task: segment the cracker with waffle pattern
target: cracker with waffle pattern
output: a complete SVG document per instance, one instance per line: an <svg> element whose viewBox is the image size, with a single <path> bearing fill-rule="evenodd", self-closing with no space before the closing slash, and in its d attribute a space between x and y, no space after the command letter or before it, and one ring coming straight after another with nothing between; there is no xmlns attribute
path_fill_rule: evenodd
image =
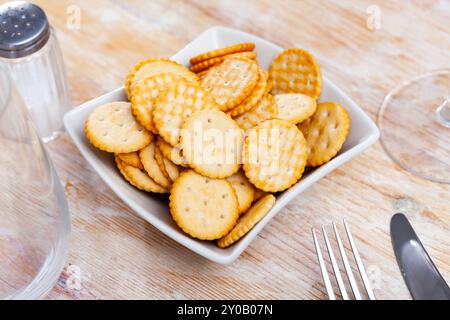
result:
<svg viewBox="0 0 450 320"><path fill-rule="evenodd" d="M247 177L252 184L259 189L268 192L278 192L283 191L290 187L300 179L305 169L307 156L307 149L306 142L301 132L294 124L278 119L264 121L253 128L247 131L243 149L243 169Z"/></svg>
<svg viewBox="0 0 450 320"><path fill-rule="evenodd" d="M174 85L169 88L162 94L158 98L155 105L153 113L153 121L161 137L167 142L173 146L175 146L179 143L180 135L180 131L184 121L192 115L196 111L204 109L218 109L218 106L215 102L214 98L198 85L190 84L185 82L181 82Z"/></svg>
<svg viewBox="0 0 450 320"><path fill-rule="evenodd" d="M279 94L274 96L278 111L277 118L283 120L296 124L301 122L313 115L317 107L316 100L304 94L292 93L286 94Z"/></svg>
<svg viewBox="0 0 450 320"><path fill-rule="evenodd" d="M287 93L303 93L315 99L318 99L320 95L322 87L322 78L320 68L315 59L309 52L303 49L294 48L285 50L274 59L269 70L270 78L273 86L271 90L272 94Z"/></svg>
<svg viewBox="0 0 450 320"><path fill-rule="evenodd" d="M318 105L316 111L312 117L299 124L298 127L303 133L307 142L308 154L307 165L313 167L321 165L329 161L339 152L347 138L350 128L350 119L346 109L338 103L330 102L323 102Z"/></svg>
<svg viewBox="0 0 450 320"><path fill-rule="evenodd" d="M219 57L212 58L195 64L190 67L191 71L198 74L199 73L208 69L213 66L218 64L224 61L225 59L230 58L235 58L246 59L255 60L256 58L256 53L250 51L248 52L233 53Z"/></svg>
<svg viewBox="0 0 450 320"><path fill-rule="evenodd" d="M117 156L115 159L118 168L120 172L127 181L132 185L139 189L147 192L158 193L168 193L169 190L156 183L146 172L138 168L126 164L121 160Z"/></svg>
<svg viewBox="0 0 450 320"><path fill-rule="evenodd" d="M241 52L251 51L255 49L255 44L253 43L239 43L216 49L203 53L193 57L190 59L190 63L193 65L201 62L207 60L217 57L224 56L230 54Z"/></svg>
<svg viewBox="0 0 450 320"><path fill-rule="evenodd" d="M100 106L94 109L89 115L85 123L85 132L86 136L92 145L103 151L115 153L127 153L137 151L141 149L151 142L153 137L151 133L146 130L136 121L131 112L131 104L127 102L112 102Z"/></svg>
<svg viewBox="0 0 450 320"><path fill-rule="evenodd" d="M169 73L181 76L189 82L196 83L198 82L198 77L192 72L180 64L172 60L165 58L154 58L139 62L129 73L126 80L125 87L126 93L129 99L131 99L132 92L138 83L148 77L163 73Z"/></svg>
<svg viewBox="0 0 450 320"><path fill-rule="evenodd" d="M252 108L257 105L264 95L266 91L267 83L267 73L263 69L259 68L259 76L258 81L254 89L250 95L243 101L239 105L227 112L229 114L233 117L239 116Z"/></svg>
<svg viewBox="0 0 450 320"><path fill-rule="evenodd" d="M238 201L234 190L230 183L224 179L212 179L201 175L192 170L189 170L182 173L174 183L171 191L169 205L171 214L174 220L182 230L193 237L204 240L212 240L221 238L229 232L234 226L239 216L238 209Z"/></svg>
<svg viewBox="0 0 450 320"><path fill-rule="evenodd" d="M234 118L236 122L241 128L245 130L249 129L266 120L269 120L277 118L278 112L276 104L274 99L272 95L268 93L265 93L262 98L257 104L257 105L248 111Z"/></svg>
<svg viewBox="0 0 450 320"><path fill-rule="evenodd" d="M167 87L178 82L186 81L183 76L171 73L161 73L153 76L150 76L141 81L137 84L132 92L130 100L132 113L141 125L148 130L156 134L158 133L153 122L153 111L155 102L160 92L166 90Z"/></svg>
<svg viewBox="0 0 450 320"><path fill-rule="evenodd" d="M232 59L226 59L221 63L208 69L200 81L202 87L213 96L222 111L227 111L232 109L238 105L250 95L254 89L259 79L259 67L255 61L245 59L230 58Z"/></svg>
<svg viewBox="0 0 450 320"><path fill-rule="evenodd" d="M265 196L256 202L245 214L241 216L234 228L225 236L217 241L218 247L223 248L228 247L240 239L246 234L260 221L264 218L271 209L275 203L276 199L273 195L270 194Z"/></svg>

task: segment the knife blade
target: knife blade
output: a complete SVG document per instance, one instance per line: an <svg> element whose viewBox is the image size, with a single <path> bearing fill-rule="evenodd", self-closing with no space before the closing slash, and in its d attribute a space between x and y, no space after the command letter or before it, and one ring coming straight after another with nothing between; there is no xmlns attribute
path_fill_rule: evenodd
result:
<svg viewBox="0 0 450 320"><path fill-rule="evenodd" d="M390 229L393 248L401 273L412 297L416 300L450 300L450 289L442 276L432 261L405 215L397 212L391 219Z"/></svg>

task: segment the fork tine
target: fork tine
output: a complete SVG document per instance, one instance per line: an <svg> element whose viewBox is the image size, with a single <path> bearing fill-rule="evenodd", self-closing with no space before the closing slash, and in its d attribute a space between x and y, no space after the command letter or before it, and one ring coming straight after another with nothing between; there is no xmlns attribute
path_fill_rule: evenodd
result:
<svg viewBox="0 0 450 320"><path fill-rule="evenodd" d="M332 266L341 295L343 300L348 300L349 298L343 282L341 274L332 248L330 243L324 226L322 226L322 229L326 245L330 259Z"/></svg>
<svg viewBox="0 0 450 320"><path fill-rule="evenodd" d="M363 281L364 286L367 292L368 296L370 300L376 300L376 298L372 290L371 286L361 259L358 252L351 233L347 223L345 219L343 219L344 224L347 235L350 243L355 260Z"/></svg>
<svg viewBox="0 0 450 320"><path fill-rule="evenodd" d="M330 300L334 300L336 299L334 293L328 274L326 268L321 251L319 243L316 235L315 230L313 227L312 232L314 241L316 249L317 256L318 258L321 271L325 286L329 299Z"/></svg>
<svg viewBox="0 0 450 320"><path fill-rule="evenodd" d="M333 227L338 246L344 265L354 296L356 300L361 300L362 298L355 279L352 270L347 256L344 248L337 228L335 223L333 223Z"/></svg>

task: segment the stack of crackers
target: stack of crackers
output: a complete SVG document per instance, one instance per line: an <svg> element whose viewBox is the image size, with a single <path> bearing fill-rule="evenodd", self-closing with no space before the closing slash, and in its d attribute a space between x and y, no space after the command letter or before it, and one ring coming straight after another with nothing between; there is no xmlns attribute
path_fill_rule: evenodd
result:
<svg viewBox="0 0 450 320"><path fill-rule="evenodd" d="M126 81L126 92L130 102L114 102L97 107L89 116L85 124L86 136L93 145L103 151L114 153L118 170L129 183L141 190L154 193L170 193L169 202L170 213L179 227L190 236L204 240L216 240L219 247L225 248L237 241L256 225L271 209L276 199L273 194L288 189L300 179L306 167L320 166L334 157L344 144L350 128L350 120L344 107L334 102L317 103L322 87L321 71L314 57L304 49L287 49L274 59L268 71L258 65L254 43L240 43L204 53L191 58L189 69L169 59L151 59L138 63L130 72Z"/></svg>

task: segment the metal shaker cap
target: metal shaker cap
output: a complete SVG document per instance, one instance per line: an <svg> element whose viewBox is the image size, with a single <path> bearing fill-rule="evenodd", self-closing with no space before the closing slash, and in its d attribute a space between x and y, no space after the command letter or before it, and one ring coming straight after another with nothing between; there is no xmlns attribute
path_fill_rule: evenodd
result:
<svg viewBox="0 0 450 320"><path fill-rule="evenodd" d="M46 15L42 9L36 5L26 1L11 1L0 6L0 57L13 59L27 56L41 49L48 41L50 34L50 27Z"/></svg>

